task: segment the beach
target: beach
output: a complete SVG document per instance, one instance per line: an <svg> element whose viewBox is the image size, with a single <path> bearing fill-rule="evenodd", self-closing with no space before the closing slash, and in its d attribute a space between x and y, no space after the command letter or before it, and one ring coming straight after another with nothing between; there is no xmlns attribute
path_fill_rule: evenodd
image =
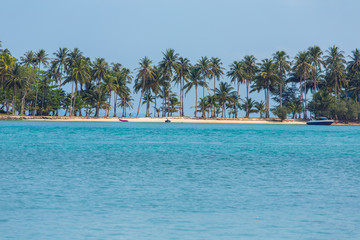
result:
<svg viewBox="0 0 360 240"><path fill-rule="evenodd" d="M204 118L186 117L162 117L158 118L150 117L146 117L132 118L129 117L125 118L120 118L129 122L157 123L165 122L167 119L174 123L221 123L244 124L293 124L302 125L307 123L303 120L299 119L286 119L282 122L280 119L276 119L270 118L271 119L248 118L240 118L236 119L228 118L223 119L221 118L210 118L202 119ZM119 117L101 117L97 118L91 117L84 117L50 116L23 116L1 115L0 120L10 120L43 121L63 121L86 122L119 122Z"/></svg>

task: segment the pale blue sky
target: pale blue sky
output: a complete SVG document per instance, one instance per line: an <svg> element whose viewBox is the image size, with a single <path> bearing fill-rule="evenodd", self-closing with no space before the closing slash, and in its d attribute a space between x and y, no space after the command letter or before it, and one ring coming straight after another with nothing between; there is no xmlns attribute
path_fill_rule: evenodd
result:
<svg viewBox="0 0 360 240"><path fill-rule="evenodd" d="M58 47L79 47L84 54L92 58L103 57L109 62L119 62L134 71L140 58L147 56L156 63L162 58L161 52L173 47L180 55L188 58L194 63L202 56L221 58L226 68L233 60L240 60L244 55L253 54L259 60L270 57L276 50L284 50L292 57L299 51L315 44L320 46L324 51L333 44L337 45L349 55L354 48L360 48L359 14L360 0L247 0L224 0L220 1L208 0L154 0L150 1L142 0L64 0L60 1L38 0L2 0L1 5L1 26L0 39L5 47L10 49L15 57L19 57L29 50L45 49L49 53L55 52ZM192 94L186 105L192 105ZM189 114L194 111L189 108L185 111ZM254 98L262 99L262 94Z"/></svg>

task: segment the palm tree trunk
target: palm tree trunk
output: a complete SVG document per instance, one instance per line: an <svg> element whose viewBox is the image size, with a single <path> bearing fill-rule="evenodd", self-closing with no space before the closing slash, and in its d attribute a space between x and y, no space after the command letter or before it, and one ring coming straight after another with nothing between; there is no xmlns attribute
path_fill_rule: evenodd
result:
<svg viewBox="0 0 360 240"><path fill-rule="evenodd" d="M70 115L71 117L73 113L71 112L73 111L72 108L73 102L74 88L74 82L72 82L72 91L70 101Z"/></svg>
<svg viewBox="0 0 360 240"><path fill-rule="evenodd" d="M249 88L249 80L246 81L247 88L247 92L246 105L246 118L249 118L249 111L248 102Z"/></svg>
<svg viewBox="0 0 360 240"><path fill-rule="evenodd" d="M280 107L282 107L282 84L280 84Z"/></svg>
<svg viewBox="0 0 360 240"><path fill-rule="evenodd" d="M145 90L142 89L140 98L139 102L138 109L136 117L137 118L139 114L141 103L141 102L143 95L143 91Z"/></svg>
<svg viewBox="0 0 360 240"><path fill-rule="evenodd" d="M27 93L27 92L25 89L24 94L21 99L21 113L19 114L23 115L25 111L25 100Z"/></svg>
<svg viewBox="0 0 360 240"><path fill-rule="evenodd" d="M304 111L305 109L304 114L304 118L307 119L307 97L306 84L304 84L304 89L305 87L304 92L305 97L304 106Z"/></svg>
<svg viewBox="0 0 360 240"><path fill-rule="evenodd" d="M206 118L205 111L205 86L203 86L203 97L202 112L202 117L205 118Z"/></svg>
<svg viewBox="0 0 360 240"><path fill-rule="evenodd" d="M238 112L239 98L239 92L240 84L238 80L237 82L237 100L236 105L235 118L238 118Z"/></svg>
<svg viewBox="0 0 360 240"><path fill-rule="evenodd" d="M213 101L213 110L212 117L215 117L215 105ZM214 78L214 88L213 90L214 94L214 98L215 96L215 86L216 88L215 83L215 76Z"/></svg>
<svg viewBox="0 0 360 240"><path fill-rule="evenodd" d="M115 91L114 92L114 117L116 117L117 113L116 115L117 105L117 95Z"/></svg>
<svg viewBox="0 0 360 240"><path fill-rule="evenodd" d="M13 98L12 105L13 109L12 110L12 114L15 115L15 92L16 94L15 89L15 85L14 83L13 90Z"/></svg>
<svg viewBox="0 0 360 240"><path fill-rule="evenodd" d="M154 101L155 99L154 106L154 117L156 117L156 112L157 102L156 98L157 100L157 95L155 92L155 94Z"/></svg>
<svg viewBox="0 0 360 240"><path fill-rule="evenodd" d="M165 104L166 100L165 93L165 87L163 87L163 106L162 113L162 117L165 117Z"/></svg>
<svg viewBox="0 0 360 240"><path fill-rule="evenodd" d="M303 98L303 93L302 89L303 91L302 82L302 76L300 76L300 99L302 107L303 107L303 112L305 109ZM301 113L299 113L300 118L301 117Z"/></svg>
<svg viewBox="0 0 360 240"><path fill-rule="evenodd" d="M197 85L195 85L196 98L195 99L195 119L197 116Z"/></svg>

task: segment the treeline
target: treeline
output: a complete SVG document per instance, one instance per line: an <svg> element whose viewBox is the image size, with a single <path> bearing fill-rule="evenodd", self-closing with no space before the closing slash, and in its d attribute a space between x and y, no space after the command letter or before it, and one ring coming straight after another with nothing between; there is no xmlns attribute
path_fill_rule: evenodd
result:
<svg viewBox="0 0 360 240"><path fill-rule="evenodd" d="M14 58L8 49L0 48L0 112L10 114L49 115L57 116L62 108L68 116L92 116L99 117L100 110L104 110L107 117L112 109L115 116L127 116L127 110L135 107L132 92L141 94L136 109L138 117L141 105L146 105L146 116L163 117L178 114L184 117L184 99L189 91L195 91L194 108L194 117L240 117L240 111L245 112L245 117L249 117L251 113L259 113L260 117L270 118L270 112L283 119L287 117L308 119L309 114L343 120L359 120L360 108L360 52L356 48L347 59L344 52L334 45L324 52L318 46L314 46L300 52L292 59L283 51L278 51L270 58L259 61L252 55L246 56L241 60L233 62L226 71L220 59L215 57L211 58L201 57L195 64L191 64L189 59L180 56L172 49L165 50L161 61L156 65L147 57L142 58L133 74L119 63L108 64L103 58L97 58L93 61L76 48L72 50L60 47L51 57L43 50L26 52L20 59ZM264 92L264 101L256 102L249 97L252 92ZM242 86L246 89L246 95L241 97L239 93ZM68 94L63 88L66 84L72 89ZM277 106L270 106L270 97L276 102ZM177 93L173 92L174 86L179 89ZM122 113L116 112L119 107Z"/></svg>

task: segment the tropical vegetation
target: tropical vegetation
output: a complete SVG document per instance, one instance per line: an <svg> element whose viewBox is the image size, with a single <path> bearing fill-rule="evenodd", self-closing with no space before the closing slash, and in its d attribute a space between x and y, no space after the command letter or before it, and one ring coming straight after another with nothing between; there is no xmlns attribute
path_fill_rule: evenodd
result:
<svg viewBox="0 0 360 240"><path fill-rule="evenodd" d="M360 50L355 49L348 58L338 46L333 46L324 51L318 46L312 46L305 50L299 51L292 60L285 51L277 51L269 58L258 60L251 54L235 60L226 68L220 58L202 56L193 65L188 58L183 57L173 49L168 49L162 53L162 60L157 64L145 56L140 60L137 68L132 71L119 63L109 63L103 58L89 59L77 48L72 49L60 48L51 55L44 50L28 51L19 58L14 57L9 50L0 45L0 114L43 116L77 116L98 117L102 116L125 117L133 110L139 117L141 107L145 105L145 117L185 116L185 100L191 91L196 98L189 101L195 117L210 118L234 118L255 116L269 118L272 114L282 119L289 118L301 118L306 119L312 116L326 116L330 118L349 121L358 121L360 116ZM263 99L258 102L249 96L255 92L259 92ZM134 103L134 94L139 94L138 103ZM241 96L242 89L246 94Z"/></svg>

